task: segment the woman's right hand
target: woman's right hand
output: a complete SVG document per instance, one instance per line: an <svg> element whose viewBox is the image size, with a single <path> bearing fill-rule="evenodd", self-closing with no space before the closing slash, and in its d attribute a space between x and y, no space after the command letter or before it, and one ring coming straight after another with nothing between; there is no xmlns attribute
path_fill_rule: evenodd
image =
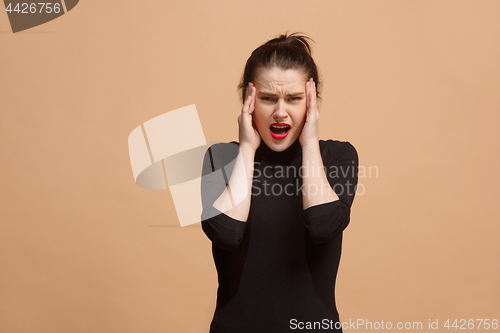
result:
<svg viewBox="0 0 500 333"><path fill-rule="evenodd" d="M244 104L242 108L241 113L238 118L239 130L239 144L240 148L251 149L254 153L260 145L261 139L260 135L257 130L254 126L253 119L253 115L255 103L256 87L250 82L246 90L246 95Z"/></svg>

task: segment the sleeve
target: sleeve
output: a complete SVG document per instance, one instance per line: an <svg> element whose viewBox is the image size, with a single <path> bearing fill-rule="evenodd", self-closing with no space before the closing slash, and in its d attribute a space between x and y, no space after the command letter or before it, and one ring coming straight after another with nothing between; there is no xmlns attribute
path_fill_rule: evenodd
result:
<svg viewBox="0 0 500 333"><path fill-rule="evenodd" d="M201 188L202 203L203 209L201 217L201 222L203 231L212 242L219 247L225 250L231 250L236 248L240 243L243 237L246 223L232 218L213 207L213 204L224 191L230 179L239 150L239 146L235 143L227 143L213 145L207 149L204 158L202 171Z"/></svg>
<svg viewBox="0 0 500 333"><path fill-rule="evenodd" d="M313 242L318 243L325 243L340 233L346 228L350 221L350 211L354 198L358 181L358 155L356 150L353 145L348 142L343 142L328 140L322 150L322 157L326 175L330 185L339 198L339 200L321 204L307 208L304 212L305 216L305 226Z"/></svg>

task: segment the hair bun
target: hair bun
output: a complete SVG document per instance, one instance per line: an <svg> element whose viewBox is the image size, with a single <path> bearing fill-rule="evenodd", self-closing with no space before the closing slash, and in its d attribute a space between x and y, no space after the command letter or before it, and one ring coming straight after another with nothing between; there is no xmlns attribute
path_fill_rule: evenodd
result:
<svg viewBox="0 0 500 333"><path fill-rule="evenodd" d="M312 56L312 49L310 43L315 42L311 38L303 34L299 33L293 33L289 34L285 33L271 40L263 45L272 44L290 44L298 47L302 49L310 56Z"/></svg>

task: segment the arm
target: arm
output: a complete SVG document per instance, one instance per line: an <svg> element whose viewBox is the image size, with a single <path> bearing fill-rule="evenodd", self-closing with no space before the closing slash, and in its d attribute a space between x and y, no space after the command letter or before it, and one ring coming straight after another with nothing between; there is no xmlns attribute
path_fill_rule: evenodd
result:
<svg viewBox="0 0 500 333"><path fill-rule="evenodd" d="M338 196L333 190L328 181L323 165L323 161L321 156L319 142L314 143L316 144L310 144L304 147L303 148L303 158L302 162L303 178L303 209L305 210L313 206L339 200Z"/></svg>
<svg viewBox="0 0 500 333"><path fill-rule="evenodd" d="M239 221L246 222L250 210L251 194L251 190L253 178L254 166L254 160L255 152L244 148L239 148L239 150L231 176L228 184L224 191L216 201L214 202L213 207L234 219Z"/></svg>
<svg viewBox="0 0 500 333"><path fill-rule="evenodd" d="M237 161L240 154L238 145L234 143L218 144L209 147L204 157L201 185L201 189L203 210L201 220L203 230L209 239L215 244L221 248L228 250L236 248L239 244L243 236L246 224L242 221L234 218L224 213L226 210L230 210L234 202L228 191L228 183L232 180L237 180L238 171L236 168ZM219 204L216 208L215 201Z"/></svg>
<svg viewBox="0 0 500 333"><path fill-rule="evenodd" d="M343 231L349 223L350 219L350 210L355 196L356 188L358 181L358 157L356 149L348 142L341 143L328 140L325 144L323 151L323 157L319 156L325 161L324 168L320 168L320 176L314 177L307 183L314 184L314 179L319 178L323 182L326 178L328 190L323 190L323 194L319 190L315 196L313 185L312 190L307 192L305 184L303 198L309 196L314 199L307 202L314 202L304 210L305 218L305 226L312 240L316 243L323 243L328 241ZM337 200L328 200L333 196L329 191L331 189L334 193Z"/></svg>
<svg viewBox="0 0 500 333"><path fill-rule="evenodd" d="M236 145L215 145L213 149L209 148L204 159L202 183L202 201L203 205L202 222L202 228L211 241L223 249L230 250L236 248L242 239L250 208L251 198L251 190L253 179L255 150L260 146L260 137L257 131L252 125L252 114L254 107L255 89L251 83L247 91L247 96L240 115L238 118L240 143L236 152Z"/></svg>
<svg viewBox="0 0 500 333"><path fill-rule="evenodd" d="M338 200L339 198L329 185L323 166L323 162L320 151L319 140L319 114L316 103L316 96L317 96L315 84L312 78L306 82L305 92L306 90L306 117L303 129L299 139L302 147L303 158L302 161L303 197L303 209L305 210L313 206Z"/></svg>
<svg viewBox="0 0 500 333"><path fill-rule="evenodd" d="M312 240L317 243L322 243L331 239L346 228L350 219L350 207L354 198L357 181L358 155L355 149L349 142L345 142L340 149L339 143L329 140L325 142L326 146L321 149L319 142L319 114L316 104L316 89L314 81L311 79L306 82L306 97L307 101L306 120L300 138L303 151L303 205L305 217L305 226Z"/></svg>

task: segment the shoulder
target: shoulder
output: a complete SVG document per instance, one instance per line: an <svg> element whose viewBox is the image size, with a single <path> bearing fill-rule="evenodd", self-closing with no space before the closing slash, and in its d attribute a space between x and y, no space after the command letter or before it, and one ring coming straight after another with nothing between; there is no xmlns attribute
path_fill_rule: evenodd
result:
<svg viewBox="0 0 500 333"><path fill-rule="evenodd" d="M321 154L323 158L327 158L328 160L333 161L343 158L349 158L357 160L358 156L356 148L348 141L344 141L334 140L329 139L327 140L320 140L319 142Z"/></svg>
<svg viewBox="0 0 500 333"><path fill-rule="evenodd" d="M205 154L205 160L211 159L210 160L218 165L225 165L232 161L237 157L239 148L239 143L234 141L226 143L225 142L217 143L213 143L207 150Z"/></svg>
<svg viewBox="0 0 500 333"><path fill-rule="evenodd" d="M208 150L212 152L229 153L234 153L234 151L238 152L239 147L239 143L235 141L230 141L232 142L224 142L212 143L208 149Z"/></svg>

